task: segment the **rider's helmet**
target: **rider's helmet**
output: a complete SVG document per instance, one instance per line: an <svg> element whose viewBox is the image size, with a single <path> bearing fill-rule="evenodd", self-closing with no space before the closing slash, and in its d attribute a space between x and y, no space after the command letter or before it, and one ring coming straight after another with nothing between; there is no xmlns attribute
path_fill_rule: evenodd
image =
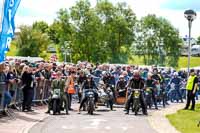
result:
<svg viewBox="0 0 200 133"><path fill-rule="evenodd" d="M174 72L173 74L175 78L176 77L178 76L178 72Z"/></svg>
<svg viewBox="0 0 200 133"><path fill-rule="evenodd" d="M87 78L91 78L92 77L91 74L87 74L86 76Z"/></svg>
<svg viewBox="0 0 200 133"><path fill-rule="evenodd" d="M102 74L102 76L106 76L107 72L105 71L103 71Z"/></svg>

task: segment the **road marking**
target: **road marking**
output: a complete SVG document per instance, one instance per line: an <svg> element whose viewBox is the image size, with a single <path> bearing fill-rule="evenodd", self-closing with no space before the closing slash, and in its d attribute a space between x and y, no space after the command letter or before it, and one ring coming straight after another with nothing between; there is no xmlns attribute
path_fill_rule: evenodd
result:
<svg viewBox="0 0 200 133"><path fill-rule="evenodd" d="M98 129L99 126L101 122L105 122L108 120L100 119L90 119L86 121L92 122L88 125L90 126L83 127L83 129Z"/></svg>
<svg viewBox="0 0 200 133"><path fill-rule="evenodd" d="M66 126L62 126L63 129L67 129L67 127Z"/></svg>
<svg viewBox="0 0 200 133"><path fill-rule="evenodd" d="M108 126L105 127L106 130L110 130L112 128Z"/></svg>
<svg viewBox="0 0 200 133"><path fill-rule="evenodd" d="M82 129L98 129L98 127L94 127L90 126L91 127L87 126Z"/></svg>
<svg viewBox="0 0 200 133"><path fill-rule="evenodd" d="M87 121L91 121L93 123L89 124L94 127L98 127L98 124L99 126L101 122L106 122L106 120L102 119L92 119Z"/></svg>
<svg viewBox="0 0 200 133"><path fill-rule="evenodd" d="M74 129L76 127L72 126L64 126L63 124L62 129Z"/></svg>
<svg viewBox="0 0 200 133"><path fill-rule="evenodd" d="M126 127L122 127L122 128L125 132L128 128Z"/></svg>

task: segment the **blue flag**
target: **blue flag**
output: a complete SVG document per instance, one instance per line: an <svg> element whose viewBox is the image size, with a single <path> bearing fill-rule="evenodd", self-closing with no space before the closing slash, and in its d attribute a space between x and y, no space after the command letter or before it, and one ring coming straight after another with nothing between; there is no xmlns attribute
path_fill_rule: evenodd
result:
<svg viewBox="0 0 200 133"><path fill-rule="evenodd" d="M21 0L4 0L4 2L2 17L2 24L0 25L2 30L1 29L0 38L0 62L4 61L5 59L5 51L6 53L9 49L9 46L11 42L13 37L14 37L14 33L15 29L14 19L16 12Z"/></svg>

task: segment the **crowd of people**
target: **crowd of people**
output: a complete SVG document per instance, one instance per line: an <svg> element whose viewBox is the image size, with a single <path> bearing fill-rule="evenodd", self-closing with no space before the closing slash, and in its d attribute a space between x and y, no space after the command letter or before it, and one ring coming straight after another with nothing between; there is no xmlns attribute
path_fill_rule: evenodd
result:
<svg viewBox="0 0 200 133"><path fill-rule="evenodd" d="M6 113L6 108L11 106L15 109L20 99L22 100L22 111L33 111L32 108L33 103L40 101L44 103L47 102L49 107L46 113L50 113L51 105L51 91L57 88L61 89L62 100L66 106L66 112L68 115L68 111L73 110L72 105L72 99L73 95L77 95L80 106L78 110L80 112L83 105L86 100L86 96L85 94L87 89L95 88L98 92L99 86L104 83L107 86L111 86L114 96L114 103L117 103L117 97L126 97L125 108L126 106L126 114L129 114L129 109L133 98L130 95L130 88L137 88L145 91L146 88L151 88L152 102L156 110L158 107L158 103L162 103L164 106L170 102L182 102L187 97L188 102L185 109L189 109L190 101L192 101L191 111L195 109L195 95L198 100L198 87L200 84L200 71L191 70L191 74L192 78L187 79L187 73L184 71L176 71L170 68L158 68L153 66L149 67L141 67L132 65L108 64L100 64L98 63L94 64L87 62L78 62L77 64L69 63L53 63L42 61L31 63L26 60L12 60L0 64L0 108L5 115ZM147 116L147 108L145 96L141 93L140 100L143 114ZM95 103L98 103L98 93L95 92ZM186 88L188 92L186 96ZM18 93L22 91L22 95ZM157 98L162 96L162 99Z"/></svg>

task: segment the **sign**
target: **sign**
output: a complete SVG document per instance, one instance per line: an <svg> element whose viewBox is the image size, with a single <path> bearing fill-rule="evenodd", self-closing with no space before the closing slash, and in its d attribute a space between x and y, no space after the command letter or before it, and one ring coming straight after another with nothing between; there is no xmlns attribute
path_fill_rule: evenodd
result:
<svg viewBox="0 0 200 133"><path fill-rule="evenodd" d="M5 59L5 51L6 53L9 49L9 47L13 37L14 37L15 26L14 22L14 18L18 7L21 0L4 0L3 7L3 11L0 25L1 29L0 38L0 62L4 61Z"/></svg>

